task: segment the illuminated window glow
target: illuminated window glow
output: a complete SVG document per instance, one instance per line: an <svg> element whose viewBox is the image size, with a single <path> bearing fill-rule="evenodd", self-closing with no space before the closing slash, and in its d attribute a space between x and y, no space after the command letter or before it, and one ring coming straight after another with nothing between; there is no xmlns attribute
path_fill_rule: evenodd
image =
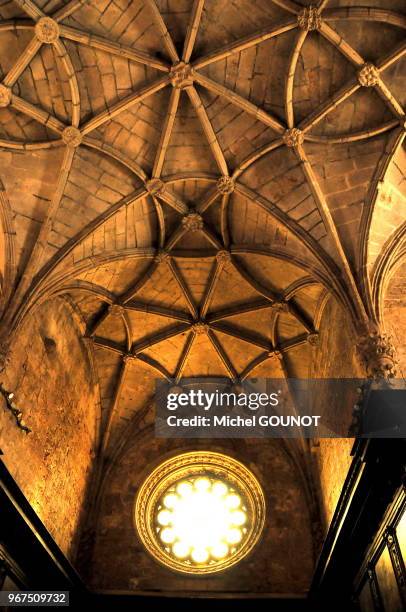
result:
<svg viewBox="0 0 406 612"><path fill-rule="evenodd" d="M199 564L211 561L223 559L230 555L243 540L247 532L247 509L240 495L231 487L221 480L208 476L199 476L195 478L183 480L173 485L164 494L159 504L156 520L159 538L169 549L172 554L179 559L189 559L191 563Z"/></svg>
<svg viewBox="0 0 406 612"><path fill-rule="evenodd" d="M135 507L135 523L138 534L143 544L156 560L180 572L200 574L217 572L226 569L243 559L252 549L258 540L265 520L265 503L262 489L254 475L244 465L232 458L219 453L198 451L186 453L169 459L156 468L144 482L137 495Z"/></svg>

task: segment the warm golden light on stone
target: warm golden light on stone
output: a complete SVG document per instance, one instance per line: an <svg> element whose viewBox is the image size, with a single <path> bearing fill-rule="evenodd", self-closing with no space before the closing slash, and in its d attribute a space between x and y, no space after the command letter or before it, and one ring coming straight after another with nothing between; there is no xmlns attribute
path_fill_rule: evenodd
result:
<svg viewBox="0 0 406 612"><path fill-rule="evenodd" d="M140 537L147 549L157 560L179 571L198 574L216 572L227 568L246 556L258 540L263 526L265 511L264 499L260 485L251 472L241 464L230 457L213 452L185 453L167 461L157 468L144 483L137 496L135 512L136 526Z"/></svg>

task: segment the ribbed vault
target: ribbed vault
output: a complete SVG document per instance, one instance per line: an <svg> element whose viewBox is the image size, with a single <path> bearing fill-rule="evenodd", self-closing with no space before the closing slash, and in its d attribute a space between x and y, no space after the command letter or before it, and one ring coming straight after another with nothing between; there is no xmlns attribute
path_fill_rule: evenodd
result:
<svg viewBox="0 0 406 612"><path fill-rule="evenodd" d="M379 300L392 251L404 237L405 190L403 141L405 132L404 87L406 18L402 1L376 2L368 8L335 0L320 2L318 6L286 0L269 2L182 0L171 5L163 0L81 0L59 1L3 0L0 4L0 126L1 192L4 260L2 294L4 342L33 308L57 295L65 295L82 317L84 335L93 346L102 397L102 449L112 454L128 424L153 395L156 376L177 382L182 376L226 375L235 383L252 375L306 376L325 300L333 295L358 325L379 317Z"/></svg>

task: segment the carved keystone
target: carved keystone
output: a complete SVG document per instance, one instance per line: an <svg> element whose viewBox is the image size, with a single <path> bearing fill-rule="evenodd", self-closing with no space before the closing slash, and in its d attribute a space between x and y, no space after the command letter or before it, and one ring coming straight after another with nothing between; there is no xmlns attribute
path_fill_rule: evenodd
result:
<svg viewBox="0 0 406 612"><path fill-rule="evenodd" d="M11 90L12 89L2 84L0 84L0 107L3 108L7 107L11 102L12 95Z"/></svg>
<svg viewBox="0 0 406 612"><path fill-rule="evenodd" d="M304 30L309 31L318 30L321 26L322 21L320 11L316 6L311 5L305 8L298 14L297 19L299 27Z"/></svg>
<svg viewBox="0 0 406 612"><path fill-rule="evenodd" d="M109 307L109 314L114 317L119 317L123 314L125 310L124 307L118 304L111 304Z"/></svg>
<svg viewBox="0 0 406 612"><path fill-rule="evenodd" d="M235 186L234 180L230 177L226 176L222 176L217 182L217 189L220 194L227 195L233 193Z"/></svg>
<svg viewBox="0 0 406 612"><path fill-rule="evenodd" d="M363 67L359 70L358 75L358 80L361 86L366 87L371 87L376 85L379 81L379 72L375 65L371 63L365 63Z"/></svg>
<svg viewBox="0 0 406 612"><path fill-rule="evenodd" d="M42 43L50 44L56 42L59 38L60 32L59 27L57 22L52 19L48 17L43 17L36 23L35 28L35 33L38 40Z"/></svg>
<svg viewBox="0 0 406 612"><path fill-rule="evenodd" d="M203 220L200 214L195 212L191 212L184 216L182 220L182 224L185 229L192 232L198 231L203 229Z"/></svg>
<svg viewBox="0 0 406 612"><path fill-rule="evenodd" d="M283 140L286 146L292 148L297 146L303 144L304 140L304 134L300 129L296 128L292 128L286 130L283 136Z"/></svg>
<svg viewBox="0 0 406 612"><path fill-rule="evenodd" d="M161 249L156 253L155 258L154 257L156 263L161 263L168 262L168 261L170 258L169 252L163 249Z"/></svg>
<svg viewBox="0 0 406 612"><path fill-rule="evenodd" d="M319 340L319 336L317 332L312 332L314 333L309 333L307 336L307 341L310 345L314 346L318 345Z"/></svg>
<svg viewBox="0 0 406 612"><path fill-rule="evenodd" d="M191 66L182 61L173 66L170 71L170 77L172 86L180 89L184 89L191 86L193 83L193 72Z"/></svg>
<svg viewBox="0 0 406 612"><path fill-rule="evenodd" d="M209 328L210 327L206 324L200 321L198 321L192 325L192 329L195 334L200 335L205 334L208 332Z"/></svg>
<svg viewBox="0 0 406 612"><path fill-rule="evenodd" d="M125 364L130 363L136 360L136 356L132 354L127 354L123 355L122 359Z"/></svg>
<svg viewBox="0 0 406 612"><path fill-rule="evenodd" d="M157 178L152 178L145 183L146 188L150 195L156 195L163 192L165 187L164 183L161 179Z"/></svg>
<svg viewBox="0 0 406 612"><path fill-rule="evenodd" d="M177 385L175 384L168 389L169 393L177 395L183 393L183 388L179 385Z"/></svg>
<svg viewBox="0 0 406 612"><path fill-rule="evenodd" d="M282 300L274 301L272 304L272 309L276 311L281 313L284 312L288 312L289 310L289 306L287 302Z"/></svg>
<svg viewBox="0 0 406 612"><path fill-rule="evenodd" d="M76 147L80 145L82 141L82 135L79 129L73 126L68 126L63 130L62 135L62 139L64 143L68 146L72 147Z"/></svg>
<svg viewBox="0 0 406 612"><path fill-rule="evenodd" d="M225 250L219 250L216 255L216 258L217 262L225 265L231 261L231 255L229 251Z"/></svg>

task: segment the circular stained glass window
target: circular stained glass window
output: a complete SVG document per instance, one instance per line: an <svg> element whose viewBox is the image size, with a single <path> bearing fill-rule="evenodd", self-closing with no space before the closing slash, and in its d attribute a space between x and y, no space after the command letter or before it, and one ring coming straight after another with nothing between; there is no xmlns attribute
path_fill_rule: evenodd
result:
<svg viewBox="0 0 406 612"><path fill-rule="evenodd" d="M254 475L242 464L229 456L212 452L189 452L170 459L158 466L145 481L138 492L135 508L135 522L138 533L145 547L157 560L175 570L188 573L205 574L223 570L238 562L248 554L259 539L263 527L265 515L265 502L261 487Z"/></svg>

